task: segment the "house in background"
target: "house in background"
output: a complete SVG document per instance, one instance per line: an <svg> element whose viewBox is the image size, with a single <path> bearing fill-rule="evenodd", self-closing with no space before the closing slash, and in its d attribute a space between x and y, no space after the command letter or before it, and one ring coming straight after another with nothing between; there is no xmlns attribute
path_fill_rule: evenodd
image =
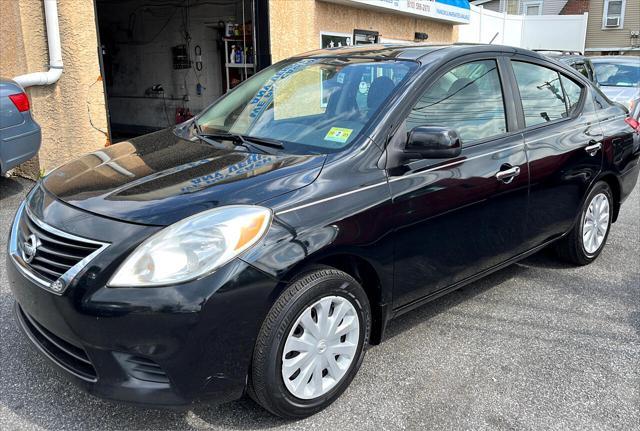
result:
<svg viewBox="0 0 640 431"><path fill-rule="evenodd" d="M503 13L507 13L513 15L559 15L569 0L476 0L469 3L478 6L483 6L485 9Z"/></svg>
<svg viewBox="0 0 640 431"><path fill-rule="evenodd" d="M640 55L640 1L636 0L590 0L588 8L589 15L586 40L586 53L590 55Z"/></svg>
<svg viewBox="0 0 640 431"><path fill-rule="evenodd" d="M636 0L473 0L469 3L475 6L480 6L487 10L514 15L580 15L588 12L588 19L585 46L585 54L590 55L640 55L640 1Z"/></svg>

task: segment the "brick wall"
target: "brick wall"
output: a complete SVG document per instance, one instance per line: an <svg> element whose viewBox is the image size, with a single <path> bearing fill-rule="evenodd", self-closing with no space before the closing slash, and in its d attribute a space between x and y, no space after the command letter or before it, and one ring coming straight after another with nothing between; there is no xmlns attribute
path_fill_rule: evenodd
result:
<svg viewBox="0 0 640 431"><path fill-rule="evenodd" d="M577 15L582 14L589 11L589 0L568 0L567 2L560 12L560 15Z"/></svg>

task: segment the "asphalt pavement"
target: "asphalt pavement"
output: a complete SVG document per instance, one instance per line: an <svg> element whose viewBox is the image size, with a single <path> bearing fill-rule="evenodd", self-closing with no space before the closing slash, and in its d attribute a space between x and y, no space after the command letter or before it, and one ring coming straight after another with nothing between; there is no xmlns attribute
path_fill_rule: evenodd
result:
<svg viewBox="0 0 640 431"><path fill-rule="evenodd" d="M306 420L291 423L271 416L249 399L216 406L197 406L187 411L148 410L109 402L89 396L64 379L28 345L15 326L12 309L13 299L6 280L5 255L8 229L15 210L32 183L21 178L0 179L0 429L101 430L222 429L397 430L508 429L527 430L560 429L640 429L640 186L623 206L619 220L613 227L607 246L598 260L587 267L575 268L559 262L546 250L395 320L389 326L386 341L368 350L362 369L344 395L328 409Z"/></svg>

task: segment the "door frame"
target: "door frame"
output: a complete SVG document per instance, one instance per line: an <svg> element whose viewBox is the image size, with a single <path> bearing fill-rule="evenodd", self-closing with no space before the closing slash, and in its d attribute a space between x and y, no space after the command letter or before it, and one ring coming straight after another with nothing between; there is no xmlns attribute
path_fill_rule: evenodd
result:
<svg viewBox="0 0 640 431"><path fill-rule="evenodd" d="M110 112L108 104L108 96L105 76L105 72L100 31L97 0L93 0L94 20L97 42L97 51L99 66L100 78L102 82L103 94L107 127L107 137L108 145L112 144L112 138L111 121Z"/></svg>

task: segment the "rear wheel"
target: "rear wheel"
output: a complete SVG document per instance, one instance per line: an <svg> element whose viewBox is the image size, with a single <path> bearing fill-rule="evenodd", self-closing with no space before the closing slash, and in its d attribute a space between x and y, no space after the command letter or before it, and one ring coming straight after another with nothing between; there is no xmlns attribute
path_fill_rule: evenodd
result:
<svg viewBox="0 0 640 431"><path fill-rule="evenodd" d="M346 273L330 268L322 268L305 274L296 280L279 298L270 311L260 331L253 357L250 394L266 409L279 416L289 418L301 418L314 414L331 404L347 387L357 372L364 356L364 347L368 342L371 318L367 296L361 286Z"/></svg>
<svg viewBox="0 0 640 431"><path fill-rule="evenodd" d="M611 189L606 182L600 181L592 188L582 208L580 218L570 233L557 243L556 250L559 256L568 262L578 265L587 265L597 258L606 244L613 216L613 205Z"/></svg>

